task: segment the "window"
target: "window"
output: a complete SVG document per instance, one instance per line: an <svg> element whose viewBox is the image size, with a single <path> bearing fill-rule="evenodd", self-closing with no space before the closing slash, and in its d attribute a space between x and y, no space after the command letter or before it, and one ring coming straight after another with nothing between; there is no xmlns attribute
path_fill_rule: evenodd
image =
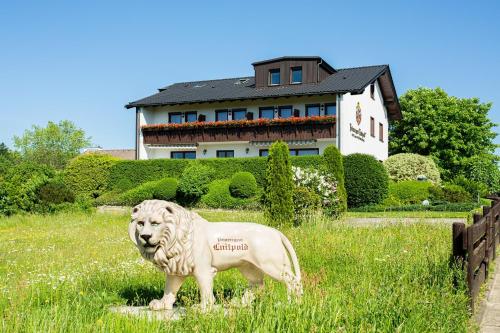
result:
<svg viewBox="0 0 500 333"><path fill-rule="evenodd" d="M196 151L174 151L172 152L171 153L171 158L174 159L195 159L196 157Z"/></svg>
<svg viewBox="0 0 500 333"><path fill-rule="evenodd" d="M370 117L370 133L372 137L375 137L375 121L373 117Z"/></svg>
<svg viewBox="0 0 500 333"><path fill-rule="evenodd" d="M274 107L263 107L259 108L259 118L273 119L274 117Z"/></svg>
<svg viewBox="0 0 500 333"><path fill-rule="evenodd" d="M373 82L370 86L370 95L372 99L375 99L375 85Z"/></svg>
<svg viewBox="0 0 500 333"><path fill-rule="evenodd" d="M185 122L196 122L197 120L197 112L195 111L185 112Z"/></svg>
<svg viewBox="0 0 500 333"><path fill-rule="evenodd" d="M278 108L278 112L279 118L288 118L293 116L293 110L292 106L281 106Z"/></svg>
<svg viewBox="0 0 500 333"><path fill-rule="evenodd" d="M325 104L325 115L330 116L336 116L336 104L332 103L328 104Z"/></svg>
<svg viewBox="0 0 500 333"><path fill-rule="evenodd" d="M319 116L320 114L320 106L319 104L315 104L313 105L306 105L306 117Z"/></svg>
<svg viewBox="0 0 500 333"><path fill-rule="evenodd" d="M174 112L176 113L169 113L169 123L178 123L178 124L182 123L182 113L178 112Z"/></svg>
<svg viewBox="0 0 500 333"><path fill-rule="evenodd" d="M295 84L302 83L302 67L300 66L298 67L292 67L291 70L291 84Z"/></svg>
<svg viewBox="0 0 500 333"><path fill-rule="evenodd" d="M217 158L225 158L234 157L234 150L217 150L216 153Z"/></svg>
<svg viewBox="0 0 500 333"><path fill-rule="evenodd" d="M383 142L384 140L383 124L381 123L379 123L379 141Z"/></svg>
<svg viewBox="0 0 500 333"><path fill-rule="evenodd" d="M315 148L305 148L303 149L290 149L290 155L293 156L298 156L315 155L319 155L319 149Z"/></svg>
<svg viewBox="0 0 500 333"><path fill-rule="evenodd" d="M228 110L226 109L222 110L216 110L216 121L227 121L228 119Z"/></svg>
<svg viewBox="0 0 500 333"><path fill-rule="evenodd" d="M269 154L269 150L267 149L260 149L259 152L259 156L263 157L267 157Z"/></svg>
<svg viewBox="0 0 500 333"><path fill-rule="evenodd" d="M232 112L232 119L235 120L242 120L246 119L246 115L247 111L246 109L233 109Z"/></svg>
<svg viewBox="0 0 500 333"><path fill-rule="evenodd" d="M280 83L280 70L279 68L277 69L271 69L269 72L269 85L279 85Z"/></svg>

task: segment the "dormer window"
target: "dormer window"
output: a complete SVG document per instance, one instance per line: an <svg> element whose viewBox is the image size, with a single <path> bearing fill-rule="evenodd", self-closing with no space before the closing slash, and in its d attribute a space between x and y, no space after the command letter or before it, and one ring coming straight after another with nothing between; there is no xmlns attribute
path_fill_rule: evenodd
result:
<svg viewBox="0 0 500 333"><path fill-rule="evenodd" d="M277 69L273 69L269 70L269 85L280 85L280 70L279 68Z"/></svg>
<svg viewBox="0 0 500 333"><path fill-rule="evenodd" d="M302 83L302 67L300 66L296 67L292 67L291 70L291 84L298 84Z"/></svg>

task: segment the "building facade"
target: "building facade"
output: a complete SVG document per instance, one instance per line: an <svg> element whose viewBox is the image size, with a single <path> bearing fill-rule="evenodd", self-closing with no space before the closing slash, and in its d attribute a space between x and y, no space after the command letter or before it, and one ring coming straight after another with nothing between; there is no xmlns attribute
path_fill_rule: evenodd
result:
<svg viewBox="0 0 500 333"><path fill-rule="evenodd" d="M398 100L388 65L372 66L336 70L319 57L283 57L253 63L255 76L249 77L178 83L160 89L156 94L128 104L126 108L136 108L136 159L173 158L209 158L266 156L270 145L277 140L283 140L288 144L292 155L312 155L321 154L326 146L335 144L344 155L357 152L372 154L381 161L388 157L388 123L401 118Z"/></svg>

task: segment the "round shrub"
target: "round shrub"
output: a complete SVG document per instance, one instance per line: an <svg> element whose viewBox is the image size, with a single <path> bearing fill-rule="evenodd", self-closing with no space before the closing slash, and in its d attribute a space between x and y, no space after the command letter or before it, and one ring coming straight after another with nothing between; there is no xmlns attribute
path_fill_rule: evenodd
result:
<svg viewBox="0 0 500 333"><path fill-rule="evenodd" d="M203 194L207 193L208 189L208 184L213 180L214 174L214 170L210 167L194 162L183 171L181 178L179 182L179 190L187 199L192 200L196 200L200 198Z"/></svg>
<svg viewBox="0 0 500 333"><path fill-rule="evenodd" d="M89 153L80 155L71 160L66 168L64 177L66 185L78 196L95 199L104 193L108 187L109 176L111 167L119 160L109 155L98 153Z"/></svg>
<svg viewBox="0 0 500 333"><path fill-rule="evenodd" d="M153 183L153 198L161 200L171 200L175 198L177 193L178 185L178 181L174 178L165 178Z"/></svg>
<svg viewBox="0 0 500 333"><path fill-rule="evenodd" d="M388 185L389 179L384 166L371 155L356 153L345 157L344 161L345 181L348 203L348 207L358 207L373 204L379 204L387 197L388 191Z"/></svg>
<svg viewBox="0 0 500 333"><path fill-rule="evenodd" d="M229 187L230 192L233 197L242 198L249 198L254 196L257 192L257 183L255 177L249 172L237 172L232 176L231 181Z"/></svg>
<svg viewBox="0 0 500 333"><path fill-rule="evenodd" d="M346 212L347 208L347 195L345 187L344 172L343 160L339 150L333 145L329 145L324 149L323 155L325 162L326 166L326 170L334 177L337 182L337 186L336 190L338 199L337 206L338 213Z"/></svg>
<svg viewBox="0 0 500 333"><path fill-rule="evenodd" d="M471 196L462 186L453 184L446 184L442 187L443 193L443 199L448 202L456 203L465 202L471 202L472 200Z"/></svg>
<svg viewBox="0 0 500 333"><path fill-rule="evenodd" d="M215 180L208 185L208 193L202 196L200 202L201 206L205 207L214 208L232 209L251 208L258 208L258 201L256 195L252 198L238 198L231 196L229 188L231 180L225 179L221 180Z"/></svg>
<svg viewBox="0 0 500 333"><path fill-rule="evenodd" d="M296 226L300 225L315 215L321 207L321 199L319 195L313 191L305 187L295 187L293 194L294 210L294 222Z"/></svg>
<svg viewBox="0 0 500 333"><path fill-rule="evenodd" d="M429 189L432 185L432 182L424 181L407 180L395 183L394 182L389 185L389 197L393 197L402 204L419 204L423 201L429 198Z"/></svg>
<svg viewBox="0 0 500 333"><path fill-rule="evenodd" d="M266 173L265 200L265 216L268 223L275 226L286 225L292 225L294 215L293 202L293 193L294 185L293 181L289 150L287 144L282 141L277 141L270 146L267 162Z"/></svg>
<svg viewBox="0 0 500 333"><path fill-rule="evenodd" d="M122 205L134 206L140 203L145 200L149 200L153 199L153 195L155 188L156 182L147 182L132 189L127 191L120 196L118 202Z"/></svg>
<svg viewBox="0 0 500 333"><path fill-rule="evenodd" d="M440 183L440 173L438 168L431 158L417 154L407 153L403 153L399 154L393 155L383 162L383 163L391 180L396 182L406 180L416 180L420 176L425 176L430 181L435 184Z"/></svg>
<svg viewBox="0 0 500 333"><path fill-rule="evenodd" d="M140 203L145 200L157 199L162 200L171 200L175 198L177 190L178 183L176 179L172 178L165 178L158 181L153 181L144 183L132 189L127 191L119 196L118 200L113 200L113 198L106 198L111 202L115 201L118 205L125 205L134 206Z"/></svg>
<svg viewBox="0 0 500 333"><path fill-rule="evenodd" d="M67 202L72 203L76 200L73 192L66 186L62 180L58 179L54 179L39 188L38 192L38 196L41 202L48 204L59 204Z"/></svg>

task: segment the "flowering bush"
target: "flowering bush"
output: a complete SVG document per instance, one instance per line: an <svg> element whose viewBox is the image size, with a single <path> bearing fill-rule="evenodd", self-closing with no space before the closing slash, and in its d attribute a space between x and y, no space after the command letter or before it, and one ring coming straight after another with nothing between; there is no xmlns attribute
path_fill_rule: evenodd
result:
<svg viewBox="0 0 500 333"><path fill-rule="evenodd" d="M315 116L311 117L301 117L279 118L269 119L261 118L253 120L234 120L222 121L200 122L171 123L167 123L150 125L143 125L141 130L155 130L159 129L166 130L187 129L210 128L232 128L251 127L263 125L301 124L334 123L336 118L333 116Z"/></svg>
<svg viewBox="0 0 500 333"><path fill-rule="evenodd" d="M306 168L292 167L293 178L296 186L310 189L320 196L322 205L325 213L328 215L337 215L338 209L337 182L333 176L327 172L314 169Z"/></svg>

